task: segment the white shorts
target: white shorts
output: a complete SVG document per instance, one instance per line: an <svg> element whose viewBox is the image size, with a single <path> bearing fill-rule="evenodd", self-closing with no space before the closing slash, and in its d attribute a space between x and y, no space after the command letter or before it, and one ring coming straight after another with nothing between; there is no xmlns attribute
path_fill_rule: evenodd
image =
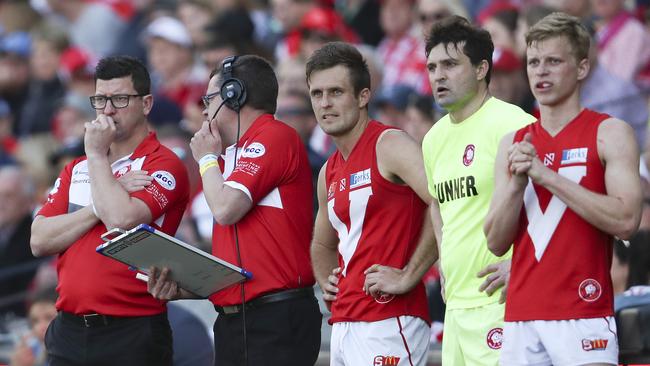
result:
<svg viewBox="0 0 650 366"><path fill-rule="evenodd" d="M409 316L400 316L374 322L338 322L333 325L331 340L330 366L355 366L359 365L388 366L409 366L426 365L430 334L430 329L427 323L420 318Z"/></svg>
<svg viewBox="0 0 650 366"><path fill-rule="evenodd" d="M618 355L617 330L614 318L610 317L549 321L540 320L536 321L505 322L503 345L500 358L500 364L504 366L525 365L537 366L546 365L564 366L597 363L618 364Z"/></svg>

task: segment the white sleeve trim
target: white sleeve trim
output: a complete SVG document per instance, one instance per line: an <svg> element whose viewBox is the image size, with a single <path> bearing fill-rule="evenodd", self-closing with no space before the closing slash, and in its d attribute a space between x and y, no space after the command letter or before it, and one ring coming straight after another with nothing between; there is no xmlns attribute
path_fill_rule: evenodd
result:
<svg viewBox="0 0 650 366"><path fill-rule="evenodd" d="M230 187L241 191L246 194L251 201L252 202L253 201L250 192L247 187L240 183L232 181L225 181L224 184Z"/></svg>

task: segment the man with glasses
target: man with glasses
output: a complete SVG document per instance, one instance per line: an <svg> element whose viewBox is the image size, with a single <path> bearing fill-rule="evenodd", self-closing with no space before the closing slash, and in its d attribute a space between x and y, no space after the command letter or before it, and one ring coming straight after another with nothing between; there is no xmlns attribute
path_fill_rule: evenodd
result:
<svg viewBox="0 0 650 366"><path fill-rule="evenodd" d="M63 169L50 192L46 203L34 219L31 235L31 251L37 256L58 254L57 270L59 279L57 307L59 314L49 327L46 337L49 365L172 365L172 339L164 302L153 298L147 292L147 284L136 279L135 273L123 264L95 253L95 248L102 242L101 235L112 228L130 229L144 222L170 235L175 234L189 198L187 173L182 163L172 151L162 146L147 126L147 116L154 104L150 90L150 77L144 65L132 57L107 57L98 63L95 76L96 90L90 101L98 117L85 125L85 155L73 161Z"/></svg>

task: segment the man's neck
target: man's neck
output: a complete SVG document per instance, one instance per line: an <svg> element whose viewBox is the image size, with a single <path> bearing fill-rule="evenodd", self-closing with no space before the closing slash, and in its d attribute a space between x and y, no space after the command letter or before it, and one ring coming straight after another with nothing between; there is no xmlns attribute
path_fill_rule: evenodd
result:
<svg viewBox="0 0 650 366"><path fill-rule="evenodd" d="M582 108L579 101L579 94L577 92L563 103L551 106L540 105L540 119L542 127L552 136L556 135L567 125L581 112Z"/></svg>
<svg viewBox="0 0 650 366"><path fill-rule="evenodd" d="M251 127L258 118L264 114L266 114L266 112L258 110L245 108L240 110L239 122L239 126L237 126L236 120L232 125L228 132L228 136L222 136L224 139L224 148L231 146L238 142L237 140L241 138ZM238 129L239 127L239 134L237 129Z"/></svg>
<svg viewBox="0 0 650 366"><path fill-rule="evenodd" d="M479 88L479 90L469 101L459 108L449 112L452 123L460 123L464 121L479 110L487 101L490 97L490 94L487 88Z"/></svg>
<svg viewBox="0 0 650 366"><path fill-rule="evenodd" d="M333 141L345 160L347 160L352 151L361 137L367 126L369 122L369 118L367 114L362 113L354 128L343 135L339 136L331 136Z"/></svg>

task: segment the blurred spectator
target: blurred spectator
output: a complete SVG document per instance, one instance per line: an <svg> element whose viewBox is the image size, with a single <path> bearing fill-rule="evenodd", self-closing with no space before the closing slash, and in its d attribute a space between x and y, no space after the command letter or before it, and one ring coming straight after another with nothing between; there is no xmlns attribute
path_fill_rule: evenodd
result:
<svg viewBox="0 0 650 366"><path fill-rule="evenodd" d="M48 365L46 358L45 344L44 341L46 332L50 323L57 315L55 304L58 296L54 288L50 287L38 292L31 300L31 304L28 311L28 317L30 329L28 333L24 335L16 347L10 361L10 366L44 366Z"/></svg>
<svg viewBox="0 0 650 366"><path fill-rule="evenodd" d="M591 43L589 59L591 65L589 74L583 82L580 98L583 106L612 116L624 120L634 128L637 141L640 147L644 146L649 114L646 97L635 83L615 75L605 68L600 62L598 55L599 50L595 42Z"/></svg>
<svg viewBox="0 0 650 366"><path fill-rule="evenodd" d="M95 89L94 71L97 61L97 59L86 51L77 47L69 47L60 56L59 74L61 78L65 83L69 91L85 96L89 96L93 94Z"/></svg>
<svg viewBox="0 0 650 366"><path fill-rule="evenodd" d="M20 120L20 111L27 94L29 79L29 62L28 62L31 46L31 38L27 32L13 32L0 37L0 97L4 98L9 105L15 121Z"/></svg>
<svg viewBox="0 0 650 366"><path fill-rule="evenodd" d="M357 35L349 28L345 25L340 15L335 10L320 7L316 7L308 11L303 17L298 27L299 39L296 41L299 43L298 50L300 57L307 59L313 52L329 42L338 41L344 41L350 43L356 43L358 39Z"/></svg>
<svg viewBox="0 0 650 366"><path fill-rule="evenodd" d="M279 61L275 68L279 86L279 94L283 94L290 90L296 90L301 92L308 93L308 89L306 81L305 70L305 63L304 59L297 57L293 57L291 58L286 58Z"/></svg>
<svg viewBox="0 0 650 366"><path fill-rule="evenodd" d="M625 80L635 81L640 70L646 66L650 60L650 35L645 27L627 11L624 6L625 0L591 0L593 12L600 19L596 22L598 53L598 59L600 64L613 74Z"/></svg>
<svg viewBox="0 0 650 366"><path fill-rule="evenodd" d="M495 47L499 47L511 50L516 49L516 40L515 40L518 23L519 12L518 7L514 5L508 0L496 0L480 12L478 20L482 27L487 30L490 34Z"/></svg>
<svg viewBox="0 0 650 366"><path fill-rule="evenodd" d="M423 33L426 38L434 22L442 19L450 15L459 15L467 18L468 16L467 12L460 2L453 0L417 0L417 16Z"/></svg>
<svg viewBox="0 0 650 366"><path fill-rule="evenodd" d="M66 89L58 74L60 59L61 55L68 46L68 39L66 33L58 27L44 23L32 33L32 45L29 59L30 71L30 79L27 94L16 126L17 136L22 137L50 132L52 128L52 120L56 111L65 95Z"/></svg>
<svg viewBox="0 0 650 366"><path fill-rule="evenodd" d="M65 97L54 119L53 134L62 145L67 146L77 145L83 142L84 130L84 123L95 119L95 111L91 106L88 97L74 92L68 92Z"/></svg>
<svg viewBox="0 0 650 366"><path fill-rule="evenodd" d="M0 1L0 36L3 32L3 29L5 33L10 33L18 31L25 31L30 29L41 20L39 15L30 5L27 1Z"/></svg>
<svg viewBox="0 0 650 366"><path fill-rule="evenodd" d="M117 44L118 37L126 27L126 22L109 6L100 2L92 2L81 0L47 0L48 4L52 11L60 15L65 19L68 33L72 43L84 49L89 51L97 57L108 55L112 53Z"/></svg>
<svg viewBox="0 0 650 366"><path fill-rule="evenodd" d="M509 103L516 104L527 112L531 113L534 108L534 98L530 91L522 62L514 52L507 48L495 47L492 57L493 61L491 80L489 86L490 93L494 96Z"/></svg>
<svg viewBox="0 0 650 366"><path fill-rule="evenodd" d="M514 49L513 49L519 57L525 58L526 54L526 48L525 35L529 28L543 18L548 15L557 10L551 7L543 5L532 5L532 6L525 8L518 20L517 29L515 33L515 41L516 45Z"/></svg>
<svg viewBox="0 0 650 366"><path fill-rule="evenodd" d="M192 41L188 32L184 25L177 19L165 16L154 20L147 28L145 33L148 43L148 56L152 72L152 80L154 92L164 95L173 101L182 109L189 105L197 105L206 87L207 70L201 65L194 62L192 47Z"/></svg>
<svg viewBox="0 0 650 366"><path fill-rule="evenodd" d="M299 47L300 34L298 28L301 21L306 13L317 6L315 0L271 0L270 2L274 19L278 22L279 28L277 31L280 37L280 39L275 49L275 58L279 61L285 58L294 56L298 53Z"/></svg>
<svg viewBox="0 0 650 366"><path fill-rule="evenodd" d="M373 104L375 115L373 119L379 120L388 125L392 125L403 129L406 124L406 111L410 98L415 97L417 93L410 85L398 84L391 87L385 87L379 90L378 94L371 100Z"/></svg>
<svg viewBox="0 0 650 366"><path fill-rule="evenodd" d="M255 54L267 57L271 56L267 51L260 48L254 39L255 25L247 9L243 7L235 7L221 11L205 28L207 36L206 44L202 47L201 54L203 61L209 70L213 70L221 66L222 61L229 55Z"/></svg>
<svg viewBox="0 0 650 366"><path fill-rule="evenodd" d="M36 272L37 265L40 261L33 257L30 247L30 234L32 219L32 211L34 207L34 186L29 176L19 166L1 166L0 171L0 270L0 310L0 314L13 313L20 316L25 316L25 299L26 291Z"/></svg>
<svg viewBox="0 0 650 366"><path fill-rule="evenodd" d="M377 46L384 36L384 33L379 22L379 7L376 0L353 0L341 1L334 1L337 12L341 15L345 23L350 26L353 31L359 36L362 43L373 46Z"/></svg>
<svg viewBox="0 0 650 366"><path fill-rule="evenodd" d="M412 137L421 145L423 139L426 134L435 123L439 117L435 112L434 107L434 101L432 96L415 95L410 98L406 111L406 123L403 127L404 131L408 133ZM434 296L439 296L439 292Z"/></svg>
<svg viewBox="0 0 650 366"><path fill-rule="evenodd" d="M566 13L570 15L575 16L584 20L588 19L591 15L590 0L573 0L569 1L563 0L544 0L544 5L558 10Z"/></svg>
<svg viewBox="0 0 650 366"><path fill-rule="evenodd" d="M215 13L209 0L179 0L176 13L179 20L183 23L189 34L193 45L199 48L206 44L208 36L205 31L205 28L213 18Z"/></svg>
<svg viewBox="0 0 650 366"><path fill-rule="evenodd" d="M422 94L432 93L426 70L426 60L423 52L424 46L423 37L414 25L415 11L413 0L381 0L380 23L385 33L385 37L378 46L378 53L384 66L384 74L382 87L391 87L397 84L407 84Z"/></svg>
<svg viewBox="0 0 650 366"><path fill-rule="evenodd" d="M128 55L137 58L147 65L147 61L146 47L141 37L136 36L143 34L147 26L154 17L156 12L160 12L166 15L172 14L171 5L167 12L159 0L132 0L133 13L126 23L125 27L117 36L117 41L112 53L114 55Z"/></svg>
<svg viewBox="0 0 650 366"><path fill-rule="evenodd" d="M12 132L13 123L13 119L9 105L4 99L0 99L0 166L14 162L11 157L15 152L18 143Z"/></svg>

